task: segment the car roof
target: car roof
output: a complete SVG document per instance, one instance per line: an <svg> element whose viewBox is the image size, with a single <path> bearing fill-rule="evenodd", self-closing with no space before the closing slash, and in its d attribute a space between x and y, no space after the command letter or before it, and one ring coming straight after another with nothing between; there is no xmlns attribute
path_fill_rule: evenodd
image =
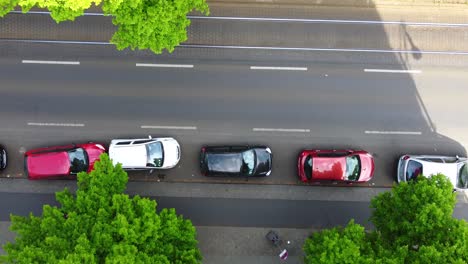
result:
<svg viewBox="0 0 468 264"><path fill-rule="evenodd" d="M451 182L455 187L457 183L458 167L460 163L461 162L451 163L442 163L434 162L423 160L419 158L413 158L413 157L409 160L413 160L418 162L422 164L423 166L423 175L425 176L429 176L439 174L439 173L445 175ZM428 156L430 157L435 157L437 156Z"/></svg>
<svg viewBox="0 0 468 264"><path fill-rule="evenodd" d="M317 180L343 180L346 172L346 157L313 157L312 164L312 179Z"/></svg>
<svg viewBox="0 0 468 264"><path fill-rule="evenodd" d="M112 141L109 150L109 156L112 160L114 164L121 163L123 167L146 167L147 161L147 153L145 144L127 145L115 145L115 141Z"/></svg>
<svg viewBox="0 0 468 264"><path fill-rule="evenodd" d="M27 160L28 172L30 176L37 177L55 175L66 175L70 173L70 163L68 153L65 151L60 151L56 152L53 152L34 154L28 156Z"/></svg>
<svg viewBox="0 0 468 264"><path fill-rule="evenodd" d="M237 153L207 153L206 156L207 164L209 171L216 172L241 173L242 164L242 158L241 154Z"/></svg>

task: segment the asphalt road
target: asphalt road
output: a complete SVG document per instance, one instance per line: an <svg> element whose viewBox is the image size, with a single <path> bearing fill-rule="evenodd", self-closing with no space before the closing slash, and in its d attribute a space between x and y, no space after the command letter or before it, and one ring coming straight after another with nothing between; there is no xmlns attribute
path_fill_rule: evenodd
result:
<svg viewBox="0 0 468 264"><path fill-rule="evenodd" d="M163 173L166 181L227 181L202 177L198 170L198 152L201 146L207 144L265 144L272 148L274 156L273 174L266 179L253 179L249 182L287 184L298 184L295 174L296 155L304 148L349 148L364 149L376 155L376 178L367 185L374 186L390 186L395 176L395 164L399 155L407 153L466 155L464 148L456 140L437 133L415 86L412 76L406 73L376 73L363 71L373 65L350 65L302 64L308 71L273 71L251 70L249 64L212 63L193 62L193 68L157 68L135 67L136 62L80 61L81 65L59 65L23 64L18 60L0 60L0 78L2 82L0 112L0 142L6 146L11 154L10 167L2 176L22 177L22 151L31 148L72 142L91 141L107 143L113 138L124 137L173 136L180 141L182 148L182 160L177 168ZM82 124L82 127L68 127L30 126L30 122L46 123ZM253 128L302 129L308 132L255 132ZM141 126L155 126L196 127L196 130L173 129L142 129ZM432 79L444 80L446 72L435 69L427 69ZM132 179L155 180L157 175L132 174ZM365 131L383 132L414 132L420 134L369 134ZM453 79L462 86L466 78ZM450 94L445 97L456 99L460 94ZM456 108L454 113L446 112L447 116L460 113ZM244 178L227 180L245 182ZM429 88L437 82L424 84ZM438 105L441 111L446 111L445 107Z"/></svg>
<svg viewBox="0 0 468 264"><path fill-rule="evenodd" d="M339 225L344 226L352 219L368 228L373 227L368 220L371 214L369 207L369 202L343 201L318 201L263 199L236 199L214 198L153 197L158 203L158 209L167 208L176 208L177 212L192 221L194 225L199 226L265 227L286 228L327 228ZM31 212L35 215L42 214L42 204L58 205L53 194L9 193L0 193L0 221L8 221L10 214L26 216ZM454 216L459 218L468 219L468 203L457 204Z"/></svg>
<svg viewBox="0 0 468 264"><path fill-rule="evenodd" d="M447 108L434 100L441 97L438 87L444 84L444 100L450 105L463 105L466 94L463 89L456 91L453 87L464 87L467 78L464 69L448 68L457 78L447 80L447 69L425 68L421 77L405 72L410 69L409 61L423 61L433 66L442 61L466 61L466 56L425 54L358 52L349 49L400 49L418 51L426 37L425 33L414 39L406 28L389 29L395 25L359 24L240 22L231 23L196 20L189 30L189 39L200 38L196 43L250 45L326 48L346 48L348 51L297 51L181 48L171 55L154 56L144 52L115 52L112 46L98 45L39 44L8 42L4 38L24 38L10 34L35 33L25 38L74 37L84 36L86 40L107 36L110 28L101 22L104 17L86 17L74 24L66 23L56 26L45 15L24 15L10 14L5 18L0 37L0 81L0 142L6 146L10 154L10 167L0 176L9 177L22 177L22 153L30 148L85 141L108 142L115 137L173 136L182 144L182 160L177 168L157 175L131 174L133 180L157 180L187 182L245 182L245 179L211 179L200 176L198 169L198 152L201 146L208 144L262 144L270 146L274 155L273 174L266 179L252 179L248 183L297 184L296 157L303 148L365 149L376 156L376 178L364 186L391 186L394 176L397 156L407 153L466 155L461 139L439 131L441 123L434 124L432 116L443 112L442 119L450 120L443 125L453 128L465 127L466 122L446 117L463 116L466 111L462 108ZM160 63L183 64L189 68L134 67L136 63ZM71 61L80 65L23 64L23 60ZM254 70L251 66L300 67L307 70ZM148 129L141 126L192 127L197 129ZM81 126L33 126L29 123L79 124ZM405 39L398 48L394 46L395 34ZM384 69L392 72L365 72L370 69ZM447 35L448 42L465 43ZM380 20L376 11L372 16L365 19ZM275 130L268 132L257 132L258 128ZM278 132L279 128L297 132ZM425 98L421 97L420 90L425 91ZM425 31L426 27L416 27L420 31Z"/></svg>

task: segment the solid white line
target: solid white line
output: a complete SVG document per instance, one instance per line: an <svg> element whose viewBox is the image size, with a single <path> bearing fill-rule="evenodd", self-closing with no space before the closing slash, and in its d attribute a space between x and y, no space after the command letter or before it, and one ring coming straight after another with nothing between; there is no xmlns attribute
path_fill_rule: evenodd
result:
<svg viewBox="0 0 468 264"><path fill-rule="evenodd" d="M306 67L280 67L262 66L250 66L250 69L253 70L280 70L297 71L307 71L308 68Z"/></svg>
<svg viewBox="0 0 468 264"><path fill-rule="evenodd" d="M185 64L156 64L140 63L136 63L136 67L159 67L176 68L193 68L194 66L195 65Z"/></svg>
<svg viewBox="0 0 468 264"><path fill-rule="evenodd" d="M23 11L12 10L14 11L10 11L10 13L19 14L26 14L24 15L31 14L37 14L46 15L50 15L50 12L46 11L29 11L26 13L21 12ZM84 16L105 16L105 14L103 13L98 13L86 12L85 11Z"/></svg>
<svg viewBox="0 0 468 264"><path fill-rule="evenodd" d="M420 70L400 70L382 69L364 69L364 72L369 72L386 73L413 73L418 74L423 72Z"/></svg>
<svg viewBox="0 0 468 264"><path fill-rule="evenodd" d="M204 45L186 44L182 44L178 47L191 48L207 48L230 49L241 49L264 50L275 50L298 51L313 51L336 52L352 52L375 53L380 53L403 54L428 54L451 55L468 55L468 51L432 51L410 50L391 50L369 49L346 49L324 48L317 48L295 47L283 47L261 46L245 46L223 45Z"/></svg>
<svg viewBox="0 0 468 264"><path fill-rule="evenodd" d="M141 128L144 129L166 129L183 130L197 130L197 127L195 126L158 126L142 125Z"/></svg>
<svg viewBox="0 0 468 264"><path fill-rule="evenodd" d="M361 20L341 20L329 19L331 20L323 19L311 19L289 18L282 18L260 17L239 17L217 16L187 16L188 19L195 19L218 20L228 20L251 21L259 21L282 22L289 22L312 23L317 23L344 24L379 24L402 25L411 25L426 26L449 27L468 27L468 23L448 23L426 22L416 22L394 21ZM83 16L107 16L102 13L85 12ZM25 14L37 14L50 15L50 12L42 11L30 11ZM22 14L22 11L10 11L10 13Z"/></svg>
<svg viewBox="0 0 468 264"><path fill-rule="evenodd" d="M310 131L310 129L294 129L276 128L253 128L252 130L256 132L292 132L309 133Z"/></svg>
<svg viewBox="0 0 468 264"><path fill-rule="evenodd" d="M230 45L226 46L222 45L204 45L186 44L182 44L177 47L180 48L206 48L229 49L243 49L260 50L293 51L308 51L331 52L351 52L374 53L406 54L421 54L444 55L468 55L468 51L432 51L410 50L390 50L368 49L344 49L322 48L315 48L293 47L280 47L258 46L236 46ZM78 41L66 41L44 40L35 40L13 39L0 39L0 42L20 42L27 43L70 44L97 45L115 45L109 42L100 42Z"/></svg>
<svg viewBox="0 0 468 264"><path fill-rule="evenodd" d="M365 134L387 134L404 135L421 135L422 133L423 132L415 131L367 131L366 129Z"/></svg>
<svg viewBox="0 0 468 264"><path fill-rule="evenodd" d="M26 124L30 126L53 126L70 127L82 127L86 126L84 124L68 123L38 123L30 122Z"/></svg>
<svg viewBox="0 0 468 264"><path fill-rule="evenodd" d="M78 61L52 61L34 60L22 60L22 63L27 64L53 64L70 65L80 65L80 62Z"/></svg>

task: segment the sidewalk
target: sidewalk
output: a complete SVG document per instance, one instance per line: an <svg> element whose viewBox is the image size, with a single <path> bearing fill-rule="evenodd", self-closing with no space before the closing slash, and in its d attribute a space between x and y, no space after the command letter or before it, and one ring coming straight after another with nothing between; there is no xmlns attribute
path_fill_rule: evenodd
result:
<svg viewBox="0 0 468 264"><path fill-rule="evenodd" d="M199 245L203 258L202 264L254 264L268 264L281 263L296 264L303 263L302 247L306 238L310 235L312 229L289 229L273 228L279 234L280 238L286 241L291 241L287 247L289 255L286 262L280 260L278 256L278 249L273 246L265 237L270 228L254 228L232 227L218 227L196 226ZM0 224L0 245L4 245L7 241L14 241L15 234L8 229L11 222L6 222L2 221ZM2 246L0 248L0 256L5 253Z"/></svg>

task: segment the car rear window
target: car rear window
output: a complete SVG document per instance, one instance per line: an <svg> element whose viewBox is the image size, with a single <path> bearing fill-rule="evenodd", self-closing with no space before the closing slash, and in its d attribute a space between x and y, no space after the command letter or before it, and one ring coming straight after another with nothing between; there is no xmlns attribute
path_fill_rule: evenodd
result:
<svg viewBox="0 0 468 264"><path fill-rule="evenodd" d="M409 181L414 179L418 176L423 174L423 171L422 164L416 161L412 160L411 159L408 163L408 165L406 173L406 180Z"/></svg>
<svg viewBox="0 0 468 264"><path fill-rule="evenodd" d="M312 158L310 155L305 159L304 164L304 172L307 179L310 180L312 177L312 164Z"/></svg>

